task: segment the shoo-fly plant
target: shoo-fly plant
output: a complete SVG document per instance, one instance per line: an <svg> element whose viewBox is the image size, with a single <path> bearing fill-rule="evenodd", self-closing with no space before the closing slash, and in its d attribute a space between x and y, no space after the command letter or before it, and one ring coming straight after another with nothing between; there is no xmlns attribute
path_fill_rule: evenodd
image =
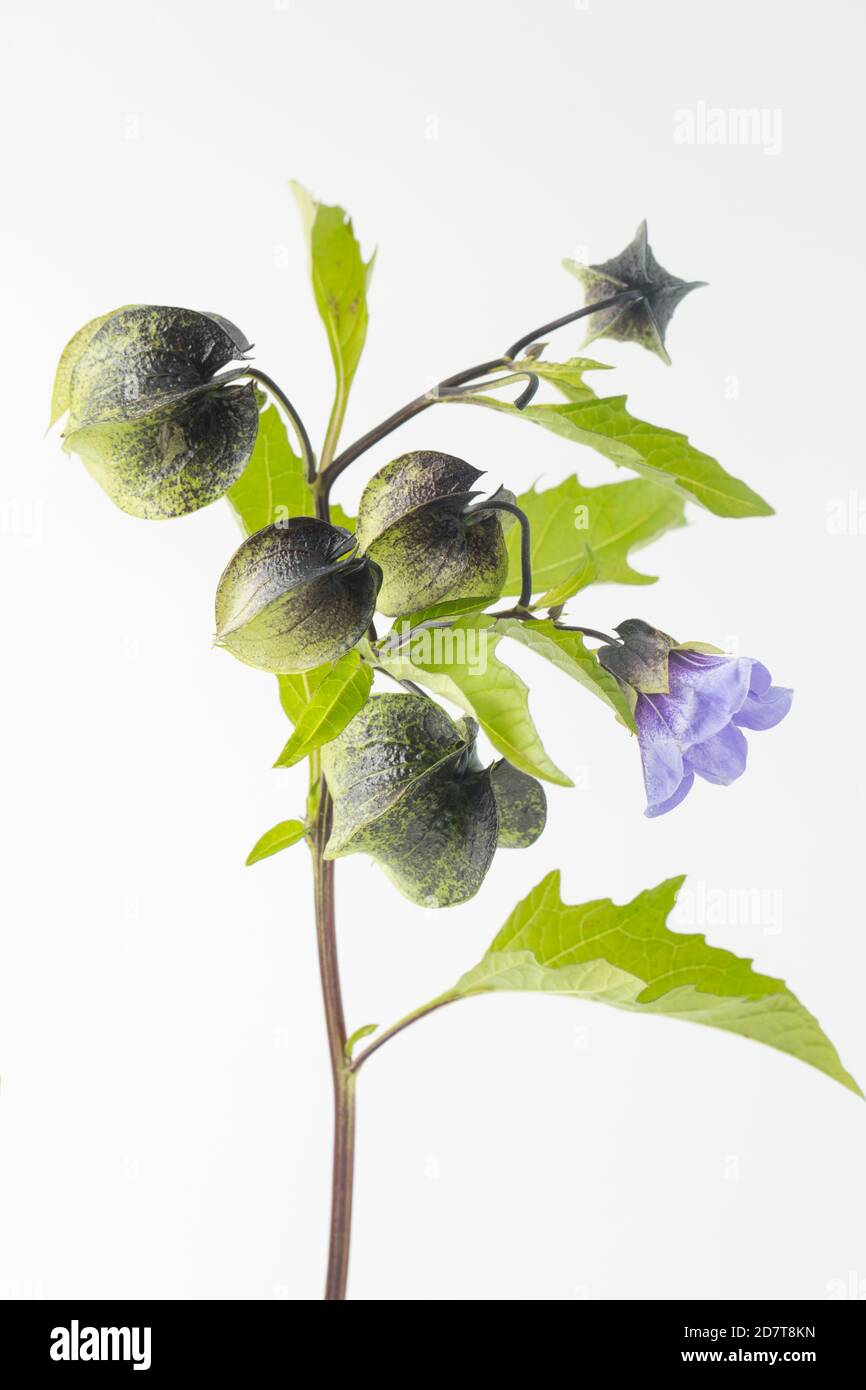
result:
<svg viewBox="0 0 866 1390"><path fill-rule="evenodd" d="M66 346L56 375L52 418L66 417L64 441L118 507L145 520L182 516L226 496L245 535L216 585L215 643L251 667L274 674L292 732L275 763L281 769L308 760L306 805L261 836L247 858L250 865L304 840L312 856L316 929L335 1107L332 1203L326 1299L345 1298L352 1203L355 1093L358 1074L383 1044L431 1012L470 996L497 991L541 991L714 1026L786 1051L861 1094L818 1023L780 979L755 972L750 961L667 926L683 879L668 879L621 907L607 898L572 906L561 900L559 873L551 872L518 903L478 963L439 995L388 1026L347 1027L342 1004L335 922L335 860L358 852L370 857L411 904L443 909L475 896L500 851L529 846L543 833L547 812L543 783L571 785L547 754L530 714L526 687L501 656L511 642L528 648L581 686L567 715L578 722L584 696L600 699L624 730L623 757L641 756L649 817L673 811L699 779L726 786L746 770L747 732L768 730L787 716L792 697L757 659L731 656L704 642L680 642L640 618L625 619L611 636L584 624L592 585L653 582L631 564L631 552L683 522L686 502L728 519L767 517L771 507L681 434L632 417L622 394L599 395L586 381L604 365L580 356L553 361L547 338L583 318L593 339L611 338L644 346L669 363L665 339L675 307L699 282L682 281L659 266L642 225L625 251L598 266L565 265L583 284L587 302L578 308L566 293L560 316L518 337L503 353L450 375L347 446L339 443L347 401L365 343L370 270L343 209L318 203L297 186L315 297L337 376L334 403L317 457L301 415L281 386L250 362L246 335L217 314L132 304L90 321ZM475 463L430 448L402 454L378 469L363 491L356 521L332 501L334 485L349 466L415 416L455 403L497 411L593 449L635 477L587 487L576 477L514 497Z"/></svg>

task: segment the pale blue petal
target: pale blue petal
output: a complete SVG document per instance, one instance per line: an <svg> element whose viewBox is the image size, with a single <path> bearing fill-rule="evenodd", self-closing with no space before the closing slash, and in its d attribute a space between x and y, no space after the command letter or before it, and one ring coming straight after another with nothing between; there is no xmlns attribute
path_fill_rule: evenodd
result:
<svg viewBox="0 0 866 1390"><path fill-rule="evenodd" d="M671 653L669 661L669 679L670 691L667 696L653 697L658 703L658 709L672 733L685 751L691 745L702 742L726 727L734 713L740 709L748 695L753 662L749 659L707 657L702 654L675 651Z"/></svg>
<svg viewBox="0 0 866 1390"><path fill-rule="evenodd" d="M759 660L753 659L749 690L749 694L753 696L763 696L768 692L772 683L770 671Z"/></svg>
<svg viewBox="0 0 866 1390"><path fill-rule="evenodd" d="M691 789L694 782L694 773L687 771L674 794L667 801L647 806L644 813L648 818L654 818L670 811L682 801Z"/></svg>
<svg viewBox="0 0 866 1390"><path fill-rule="evenodd" d="M733 721L736 725L756 731L761 731L774 727L786 716L790 709L794 691L788 688L770 686L764 695L758 696L750 693L740 710L733 716Z"/></svg>
<svg viewBox="0 0 866 1390"><path fill-rule="evenodd" d="M659 697L640 695L637 702L635 717L642 760L648 808L668 802L678 789L684 775L682 754L678 743L661 714L654 706Z"/></svg>
<svg viewBox="0 0 866 1390"><path fill-rule="evenodd" d="M696 772L707 781L720 785L729 785L745 771L748 747L744 734L731 723L725 729L690 749L685 759L686 767Z"/></svg>

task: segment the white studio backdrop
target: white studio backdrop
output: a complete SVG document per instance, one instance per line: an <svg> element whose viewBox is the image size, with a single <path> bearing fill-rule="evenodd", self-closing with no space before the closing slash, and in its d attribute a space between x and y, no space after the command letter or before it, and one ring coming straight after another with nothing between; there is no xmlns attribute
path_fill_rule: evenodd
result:
<svg viewBox="0 0 866 1390"><path fill-rule="evenodd" d="M477 899L448 913L412 909L361 856L337 866L340 943L349 1026L388 1022L441 990L477 959L516 901L551 868L562 867L566 900L625 899L679 871L690 875L693 927L786 979L828 1031L853 1074L865 1080L863 875L866 751L861 735L866 489L860 418L863 295L862 88L863 11L857 3L518 0L407 6L394 0L187 0L147 4L4 0L4 450L0 491L4 654L0 861L0 1294L6 1297L318 1298L324 1265L330 1154L329 1076L316 969L308 859L302 847L246 871L243 858L259 833L300 807L305 773L270 770L288 731L272 681L211 648L213 587L239 535L224 503L181 521L147 525L120 514L45 428L53 367L68 336L91 316L132 300L218 310L240 325L321 436L332 388L326 344L312 305L290 176L350 209L366 250L378 245L369 337L346 428L352 438L438 377L498 351L520 332L579 303L560 258L600 260L621 250L645 215L659 260L682 276L711 282L679 309L669 337L672 369L626 345L600 347L635 414L684 431L777 506L772 520L725 522L690 506L688 524L636 558L657 586L590 589L579 618L605 629L629 616L762 658L797 694L791 717L774 733L752 736L748 774L728 791L703 785L660 822L645 820L638 750L597 701L521 652L512 661L534 680L533 712L552 756L580 785L551 792L549 830L529 852L501 854ZM559 1000L502 996L467 1002L427 1020L383 1050L360 1078L356 1222L349 1293L368 1300L532 1300L866 1296L866 1108L825 1076L770 1050L712 1030ZM409 447L455 451L516 491L535 479L610 480L613 470L583 449L483 411L429 412L355 466L336 493L350 507L373 469ZM747 107L761 116L747 141L708 144L708 119ZM557 353L579 349L577 327L557 339Z"/></svg>

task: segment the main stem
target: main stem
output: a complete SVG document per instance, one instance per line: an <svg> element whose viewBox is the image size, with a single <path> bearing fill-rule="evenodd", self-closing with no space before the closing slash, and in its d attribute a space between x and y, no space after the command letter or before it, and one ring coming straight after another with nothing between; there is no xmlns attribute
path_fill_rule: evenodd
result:
<svg viewBox="0 0 866 1390"><path fill-rule="evenodd" d="M323 857L331 828L333 807L330 794L320 775L319 782L319 802L312 837L316 924L320 974L333 1084L334 1114L333 1169L329 1251L325 1295L325 1301L345 1300L350 1244L354 1157L354 1101L355 1079L345 1052L346 1034L338 965L335 918L334 863Z"/></svg>
<svg viewBox="0 0 866 1390"><path fill-rule="evenodd" d="M350 1246L354 1159L354 1097L355 1081L345 1054L345 1028L337 957L334 900L334 864L322 857L330 829L332 806L330 794L323 788L317 822L314 855L317 936L321 982L325 1009L334 1094L334 1124L332 1190L329 1249L325 1296L326 1301L345 1300Z"/></svg>
<svg viewBox="0 0 866 1390"><path fill-rule="evenodd" d="M356 1072L363 1061L393 1034L447 1000L443 999L401 1022L370 1046L353 1064L346 1054L346 1031L340 984L335 922L334 863L323 857L332 826L333 804L322 772L318 753L310 757L311 798L315 801L315 817L310 839L313 862L318 956L333 1084L334 1126L331 1216L325 1301L345 1301L350 1247L354 1168L355 1102ZM338 390L317 472L311 444L296 410L273 381L260 373L251 373L277 395L295 427L316 499L316 514L321 520L330 521L329 494L336 477L359 455L434 402L436 394L418 397L336 457L336 448L345 407L345 394ZM641 296L627 290L542 326L514 343L504 356L455 374L438 385L445 393L513 362L521 350L543 334L600 309ZM523 527L524 589L519 606L528 602L528 524L517 508L507 507L519 516ZM523 404L530 398L533 382L519 403Z"/></svg>
<svg viewBox="0 0 866 1390"><path fill-rule="evenodd" d="M333 1085L334 1119L331 1213L325 1301L345 1301L350 1247L354 1170L355 1104L355 1077L346 1053L347 1038L340 982L335 919L334 862L325 859L324 853L332 828L333 802L321 769L320 755L316 753L310 757L311 796L317 797L317 807L311 843L314 876L316 924L320 976ZM331 520L327 494L321 489L321 473L315 488L317 516L323 521ZM334 442L323 448L322 467L326 468L332 456Z"/></svg>

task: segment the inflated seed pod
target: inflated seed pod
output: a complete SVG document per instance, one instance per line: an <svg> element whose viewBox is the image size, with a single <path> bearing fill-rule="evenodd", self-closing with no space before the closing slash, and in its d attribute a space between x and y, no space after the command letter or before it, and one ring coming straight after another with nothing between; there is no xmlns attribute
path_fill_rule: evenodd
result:
<svg viewBox="0 0 866 1390"><path fill-rule="evenodd" d="M390 616L399 616L437 603L465 597L496 598L503 587L509 569L504 530L507 520L501 511L468 511L481 472L457 457L430 451L415 451L389 462L367 484L360 503L357 526L358 547L376 561L383 569L383 582L378 602L379 611Z"/></svg>
<svg viewBox="0 0 866 1390"><path fill-rule="evenodd" d="M546 795L540 782L502 759L491 767L491 782L496 800L498 819L498 848L526 848L536 841L544 830L547 811Z"/></svg>
<svg viewBox="0 0 866 1390"><path fill-rule="evenodd" d="M164 306L129 306L91 321L74 336L62 355L55 382L52 404L52 421L69 412L63 447L79 455L87 468L117 506L138 518L161 519L190 513L222 497L243 472L252 452L258 430L258 411L252 383L239 384L243 366L213 378L225 365L244 356L250 345L238 328L217 315Z"/></svg>
<svg viewBox="0 0 866 1390"><path fill-rule="evenodd" d="M248 665L282 675L311 669L344 654L365 634L372 620L382 573L368 557L352 555L356 541L348 531L312 517L297 517L265 527L242 542L220 578L216 596L216 642Z"/></svg>
<svg viewBox="0 0 866 1390"><path fill-rule="evenodd" d="M481 886L498 844L529 844L540 833L544 819L544 793L534 780L499 763L488 769L481 766L475 751L477 724L469 718L455 722L431 700L414 694L374 695L337 738L322 750L322 766L334 803L334 820L325 856L332 859L365 851L378 862L405 897L424 907L446 907L469 900Z"/></svg>

